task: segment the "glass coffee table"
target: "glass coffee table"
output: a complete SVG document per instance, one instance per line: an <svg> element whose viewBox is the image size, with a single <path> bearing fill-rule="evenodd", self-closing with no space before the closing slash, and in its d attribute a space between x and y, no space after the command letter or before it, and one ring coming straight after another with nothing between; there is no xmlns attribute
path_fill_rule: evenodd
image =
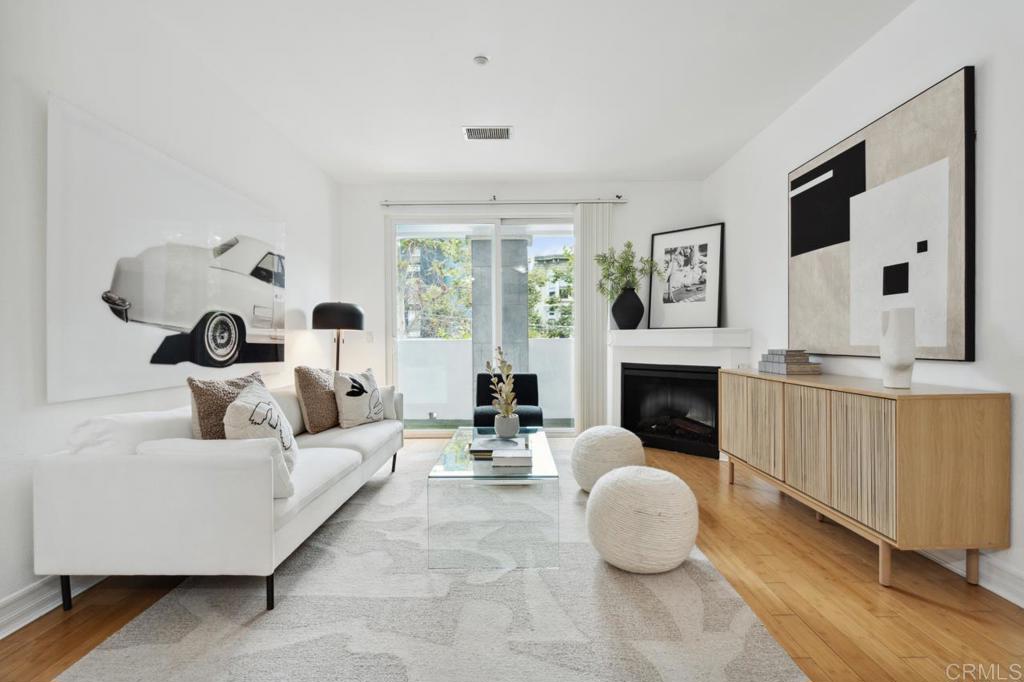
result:
<svg viewBox="0 0 1024 682"><path fill-rule="evenodd" d="M512 568L557 567L559 560L558 499L558 471L542 428L523 428L518 435L527 437L532 454L532 467L502 469L485 460L474 460L468 449L475 435L494 435L493 428L460 427L447 444L428 476L427 486L428 498L428 568Z"/></svg>

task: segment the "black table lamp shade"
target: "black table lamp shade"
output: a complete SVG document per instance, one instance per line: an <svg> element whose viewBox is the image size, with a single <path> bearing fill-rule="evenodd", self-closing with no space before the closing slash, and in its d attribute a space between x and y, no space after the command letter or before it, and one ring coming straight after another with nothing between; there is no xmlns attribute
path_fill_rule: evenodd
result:
<svg viewBox="0 0 1024 682"><path fill-rule="evenodd" d="M315 306L312 316L312 329L353 330L364 330L364 312L361 306L352 303L334 302L325 302Z"/></svg>
<svg viewBox="0 0 1024 682"><path fill-rule="evenodd" d="M361 306L352 303L334 302L324 302L315 306L312 316L312 329L330 329L336 331L336 370L340 370L340 346L343 341L340 330L364 330L364 312Z"/></svg>

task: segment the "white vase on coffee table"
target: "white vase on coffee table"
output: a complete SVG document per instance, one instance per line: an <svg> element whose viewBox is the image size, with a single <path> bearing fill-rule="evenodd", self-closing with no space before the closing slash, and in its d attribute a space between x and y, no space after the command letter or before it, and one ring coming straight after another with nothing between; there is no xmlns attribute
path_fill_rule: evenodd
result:
<svg viewBox="0 0 1024 682"><path fill-rule="evenodd" d="M890 388L910 388L916 349L915 310L911 308L896 308L882 311L880 351L882 366L883 386Z"/></svg>
<svg viewBox="0 0 1024 682"><path fill-rule="evenodd" d="M499 414L495 416L494 426L496 435L502 438L511 438L515 437L519 430L519 414L514 414L507 417Z"/></svg>

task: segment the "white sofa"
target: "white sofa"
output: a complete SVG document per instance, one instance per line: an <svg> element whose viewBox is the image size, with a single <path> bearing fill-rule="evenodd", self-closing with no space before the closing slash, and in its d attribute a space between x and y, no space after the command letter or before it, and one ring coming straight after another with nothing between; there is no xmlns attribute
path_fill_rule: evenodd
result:
<svg viewBox="0 0 1024 682"><path fill-rule="evenodd" d="M272 455L255 440L251 449L237 446L241 441L203 441L236 444L217 453L136 454L132 441L191 436L190 412L186 410L113 416L115 434L110 435L110 419L104 427L109 438L40 458L34 476L34 571L41 575L60 575L64 608L71 609L70 575L266 575L268 610L274 606L273 574L277 566L391 458L393 471L403 439L401 394L396 394L396 419L342 429L337 427L315 434L306 433L293 388L271 390L295 430L300 450L292 475L294 494L287 498L273 499ZM151 426L152 438L145 438L147 425Z"/></svg>

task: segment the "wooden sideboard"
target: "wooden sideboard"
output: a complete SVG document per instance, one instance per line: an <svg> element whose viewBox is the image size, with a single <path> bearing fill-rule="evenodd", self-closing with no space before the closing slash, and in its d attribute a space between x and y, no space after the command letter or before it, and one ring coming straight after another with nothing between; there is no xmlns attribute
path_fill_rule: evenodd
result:
<svg viewBox="0 0 1024 682"><path fill-rule="evenodd" d="M736 464L826 517L879 545L879 583L890 585L892 549L965 549L967 582L978 583L979 549L1009 547L1011 430L1010 394L915 384L911 389L886 389L878 380L833 375L803 376L762 374L754 371L722 369L719 376L719 448L729 456L729 483L734 482Z"/></svg>

